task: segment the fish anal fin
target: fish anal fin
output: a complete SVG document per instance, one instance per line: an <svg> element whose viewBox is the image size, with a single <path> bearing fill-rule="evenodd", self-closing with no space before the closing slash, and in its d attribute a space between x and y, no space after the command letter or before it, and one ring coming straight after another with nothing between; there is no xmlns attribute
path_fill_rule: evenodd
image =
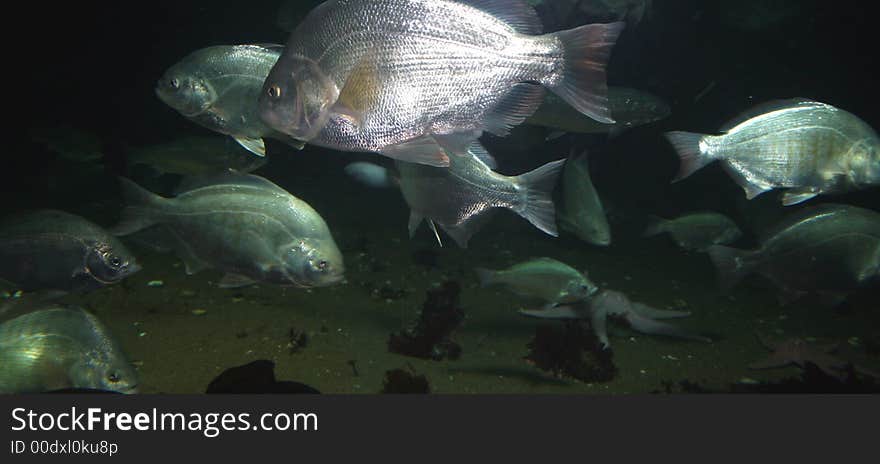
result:
<svg viewBox="0 0 880 464"><path fill-rule="evenodd" d="M399 144L386 146L379 152L382 154L396 160L427 165L437 167L448 167L450 160L444 149L431 136L423 136Z"/></svg>
<svg viewBox="0 0 880 464"><path fill-rule="evenodd" d="M792 189L784 193L782 197L782 204L785 206L789 206L801 203L812 199L820 193L816 188L803 188L801 189Z"/></svg>
<svg viewBox="0 0 880 464"><path fill-rule="evenodd" d="M543 101L545 93L543 87L534 84L522 83L514 86L511 90L490 113L486 115L485 122L486 130L498 136L507 136L512 128L521 124L536 111Z"/></svg>

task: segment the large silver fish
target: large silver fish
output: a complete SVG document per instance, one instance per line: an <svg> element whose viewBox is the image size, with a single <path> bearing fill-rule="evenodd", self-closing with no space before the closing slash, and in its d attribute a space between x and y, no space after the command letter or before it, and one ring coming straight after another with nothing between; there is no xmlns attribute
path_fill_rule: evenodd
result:
<svg viewBox="0 0 880 464"><path fill-rule="evenodd" d="M602 246L611 245L611 232L601 200L594 186L590 177L588 156L583 155L579 157L571 157L566 162L562 180L562 206L559 210L558 219L559 225L565 230L572 233L580 239L589 243Z"/></svg>
<svg viewBox="0 0 880 464"><path fill-rule="evenodd" d="M487 213L494 208L504 208L512 210L546 233L556 236L555 209L552 198L552 193L564 162L560 160L546 164L530 172L514 177L506 176L496 173L483 161L492 159L479 144L474 144L466 155L452 157L449 168L441 168L412 163L398 162L399 183L403 196L411 210L409 229L411 236L425 218L431 227L438 226L451 236L460 247L465 248L470 238L485 222Z"/></svg>
<svg viewBox="0 0 880 464"><path fill-rule="evenodd" d="M195 51L167 70L157 84L156 93L159 98L187 118L209 129L232 137L246 149L260 156L266 156L264 137L273 137L283 140L289 140L264 124L258 115L257 101L265 79L273 65L277 62L283 48L279 45L224 45L209 47ZM302 148L302 144L293 144L298 148Z"/></svg>
<svg viewBox="0 0 880 464"><path fill-rule="evenodd" d="M545 303L547 308L570 303L579 303L587 301L597 293L599 289L586 275L566 264L551 258L538 258L512 266L508 269L495 271L481 268L475 269L482 286L503 285L515 293L519 295L538 299Z"/></svg>
<svg viewBox="0 0 880 464"><path fill-rule="evenodd" d="M790 205L808 200L819 194L843 192L880 184L880 140L874 130L855 115L826 104L802 99L775 101L759 106L724 126L718 136L681 132L673 132L666 134L681 158L681 167L676 180L683 179L713 161L721 161L726 170L743 189L749 199L769 190L779 188L790 189L783 195L783 204Z"/></svg>
<svg viewBox="0 0 880 464"><path fill-rule="evenodd" d="M344 272L343 258L321 216L306 203L266 179L253 175L237 175L229 174L190 185L188 190L173 198L164 198L147 191L126 179L121 180L130 206L123 210L123 219L113 231L119 235L128 235L156 225L162 226L166 242L159 245L170 245L184 262L188 275L210 267L227 273L220 285L224 287L235 287L260 282L307 287L326 286L341 282Z"/></svg>
<svg viewBox="0 0 880 464"><path fill-rule="evenodd" d="M716 266L723 288L730 288L751 273L756 273L770 280L780 289L785 300L790 300L806 293L817 294L839 300L857 288L875 282L880 274L880 213L870 210L847 205L823 204L818 206L805 208L785 219L762 238L760 247L755 250L741 250L720 246L713 246L708 249L711 258Z"/></svg>
<svg viewBox="0 0 880 464"><path fill-rule="evenodd" d="M0 324L0 393L32 393L71 388L97 389L127 393L136 393L139 380L138 374L106 327L93 315L79 308L49 304L2 320Z"/></svg>
<svg viewBox="0 0 880 464"><path fill-rule="evenodd" d="M604 123L613 123L608 107L605 66L623 23L595 24L540 36L542 27L532 7L521 0L487 1L419 0L330 0L315 8L291 35L283 54L267 78L260 99L260 115L267 124L297 140L346 151L375 152L400 160L444 167L449 165L447 151L461 156L484 130L502 136L533 113L543 99L543 86L549 88L582 113Z"/></svg>
<svg viewBox="0 0 880 464"><path fill-rule="evenodd" d="M118 282L141 269L132 253L115 237L97 225L81 217L61 211L41 210L5 218L0 225L0 279L10 282L14 287L26 291L46 290L87 291Z"/></svg>
<svg viewBox="0 0 880 464"><path fill-rule="evenodd" d="M733 220L719 213L711 212L698 212L688 214L672 219L655 218L645 231L643 236L651 236L663 233L669 233L680 247L693 251L704 251L712 245L726 245L734 242L742 236L742 232Z"/></svg>
<svg viewBox="0 0 880 464"><path fill-rule="evenodd" d="M658 97L643 91L621 87L609 87L608 92L609 109L616 123L612 124L601 123L578 112L563 100L554 95L547 95L544 101L534 114L524 122L529 125L545 127L565 132L582 133L619 133L631 128L651 123L668 117L671 111L667 103Z"/></svg>

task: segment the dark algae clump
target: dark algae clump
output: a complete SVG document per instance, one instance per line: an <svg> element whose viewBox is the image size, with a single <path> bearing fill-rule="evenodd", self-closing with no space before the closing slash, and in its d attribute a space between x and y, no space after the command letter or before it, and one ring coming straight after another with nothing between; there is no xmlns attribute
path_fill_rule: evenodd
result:
<svg viewBox="0 0 880 464"><path fill-rule="evenodd" d="M441 360L445 358L456 361L461 355L462 348L450 338L452 334L464 319L464 312L458 305L461 289L457 282L448 281L438 288L429 290L419 318L412 328L391 335L388 342L389 351L403 355L426 359Z"/></svg>
<svg viewBox="0 0 880 464"><path fill-rule="evenodd" d="M602 350L596 336L581 323L576 321L566 321L560 326L540 326L536 329L534 338L528 343L529 353L525 358L531 364L558 377L570 377L587 383L612 381L617 373L617 369L612 360L613 354L610 349Z"/></svg>

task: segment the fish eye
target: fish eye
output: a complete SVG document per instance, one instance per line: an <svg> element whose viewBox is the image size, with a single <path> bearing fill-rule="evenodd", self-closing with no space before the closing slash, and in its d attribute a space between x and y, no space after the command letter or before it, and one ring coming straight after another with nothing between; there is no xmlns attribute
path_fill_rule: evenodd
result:
<svg viewBox="0 0 880 464"><path fill-rule="evenodd" d="M176 90L180 88L180 83L178 79L176 78L172 78L169 82L170 85L172 89Z"/></svg>
<svg viewBox="0 0 880 464"><path fill-rule="evenodd" d="M322 271L326 270L329 264L326 260L322 260L317 263L317 268Z"/></svg>
<svg viewBox="0 0 880 464"><path fill-rule="evenodd" d="M267 92L270 98L277 99L281 98L282 92L281 88L277 85L274 85L270 87L269 88Z"/></svg>
<svg viewBox="0 0 880 464"><path fill-rule="evenodd" d="M107 380L112 383L116 383L120 381L121 380L119 375L117 372L113 371L114 372L110 372L107 376Z"/></svg>
<svg viewBox="0 0 880 464"><path fill-rule="evenodd" d="M122 260L117 256L113 255L108 259L108 263L113 267L120 267L122 264Z"/></svg>

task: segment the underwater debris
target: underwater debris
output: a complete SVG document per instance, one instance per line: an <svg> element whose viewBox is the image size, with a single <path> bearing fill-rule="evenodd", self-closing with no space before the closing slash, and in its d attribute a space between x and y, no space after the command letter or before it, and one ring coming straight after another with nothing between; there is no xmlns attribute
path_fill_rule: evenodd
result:
<svg viewBox="0 0 880 464"><path fill-rule="evenodd" d="M305 331L301 331L291 326L288 333L288 340L287 347L289 351L289 354L293 354L297 353L306 347L307 347L309 339L308 335Z"/></svg>
<svg viewBox="0 0 880 464"><path fill-rule="evenodd" d="M427 379L424 375L418 375L403 369L393 369L386 372L383 384L383 388L380 393L385 394L427 394L431 393L430 385Z"/></svg>
<svg viewBox="0 0 880 464"><path fill-rule="evenodd" d="M258 360L247 364L230 368L224 371L210 382L206 390L206 394L321 394L318 390L302 383L291 381L277 381L274 372L275 363L269 360Z"/></svg>
<svg viewBox="0 0 880 464"><path fill-rule="evenodd" d="M529 353L524 359L531 364L558 377L567 376L587 383L611 381L617 375L617 369L612 360L613 354L610 349L603 349L594 333L579 321L566 321L560 326L540 326L536 328L535 336L527 345Z"/></svg>
<svg viewBox="0 0 880 464"><path fill-rule="evenodd" d="M438 288L428 290L426 299L419 318L413 327L402 332L391 334L388 343L388 348L391 352L403 355L426 359L441 360L445 358L452 360L458 359L461 354L461 347L450 339L451 334L461 323L464 319L464 312L458 305L459 296L461 288L457 282L448 281Z"/></svg>

